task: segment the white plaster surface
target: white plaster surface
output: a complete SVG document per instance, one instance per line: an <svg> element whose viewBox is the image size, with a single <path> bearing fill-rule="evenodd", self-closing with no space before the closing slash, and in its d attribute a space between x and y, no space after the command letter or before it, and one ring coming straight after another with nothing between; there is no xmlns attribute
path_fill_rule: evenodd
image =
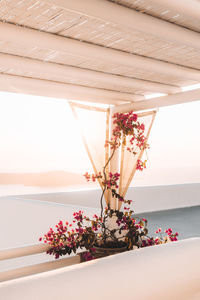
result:
<svg viewBox="0 0 200 300"><path fill-rule="evenodd" d="M129 188L127 193L126 198L127 199L133 200L132 207L136 213L156 211L183 207L187 207L200 205L200 183L195 183L191 184L168 185L160 186L132 187ZM85 190L81 191L64 192L56 193L37 194L27 195L21 195L20 198L44 201L56 202L58 203L76 205L92 207L100 207L99 202L101 191L99 190Z"/></svg>
<svg viewBox="0 0 200 300"><path fill-rule="evenodd" d="M38 243L38 238L45 233L60 220L70 220L74 211L79 209L84 210L88 214L92 214L98 211L99 203L100 190L93 190L89 191L84 191L61 193L42 194L0 197L0 226L1 230L0 249L16 247ZM177 217L178 212L173 212L174 218L170 219L172 213L166 209L181 207L188 207L200 205L200 184L188 184L184 185L164 186L154 187L130 188L127 195L127 199L133 199L133 209L138 213L151 211L166 210L167 216L160 215L156 223L156 215L146 215L150 221L149 225L153 233L157 227L167 226L172 228L180 233L181 238L186 238L194 236L199 236L199 232L195 226L198 224L197 216L190 212L190 216L194 222L191 225L190 232L188 233L188 227L184 220ZM9 269L53 260L53 257L48 256L44 253L0 262L0 272ZM188 221L187 212L184 212L185 219ZM189 234L184 236L183 233Z"/></svg>
<svg viewBox="0 0 200 300"><path fill-rule="evenodd" d="M62 268L57 270L0 283L0 291L1 299L6 300L14 300L18 299L23 300L42 300L44 299L53 300L57 299L62 300L70 299L105 300L112 299L119 300L123 299L132 300L199 300L200 290L200 255L200 237L158 246L149 247L120 254L77 265Z"/></svg>
<svg viewBox="0 0 200 300"><path fill-rule="evenodd" d="M0 249L4 248L15 247L37 243L40 236L47 232L49 228L57 224L60 220L65 221L69 220L69 222L71 221L73 216L73 212L81 210L92 216L98 209L81 206L71 205L66 205L55 203L40 201L36 201L28 199L22 199L13 197L9 197L5 198L3 196L0 200L0 228L4 228L1 233L0 245Z"/></svg>
<svg viewBox="0 0 200 300"><path fill-rule="evenodd" d="M82 210L90 216L98 212L98 209L73 205L64 205L62 204L44 201L36 201L24 198L22 199L15 197L2 197L0 200L0 225L1 231L0 246L0 250L10 248L21 247L27 245L38 244L39 237L47 233L50 227L54 227L60 220L70 222L74 211ZM54 260L54 257L43 253L25 257L2 261L0 261L0 272L7 270L37 263L41 263Z"/></svg>

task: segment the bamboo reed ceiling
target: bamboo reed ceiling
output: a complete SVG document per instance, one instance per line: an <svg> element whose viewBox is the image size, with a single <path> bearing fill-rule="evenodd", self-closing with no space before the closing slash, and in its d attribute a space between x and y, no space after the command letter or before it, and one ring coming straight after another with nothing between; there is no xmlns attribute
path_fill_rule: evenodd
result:
<svg viewBox="0 0 200 300"><path fill-rule="evenodd" d="M61 5L63 1L57 0L53 1L31 0L2 0L0 3L0 24L11 24L17 28L35 29L36 31L62 37L65 43L66 38L90 45L98 45L100 49L107 49L116 50L123 54L129 54L138 56L140 58L149 58L156 62L161 62L168 63L173 66L185 67L192 72L196 72L197 76L182 76L180 72L171 74L152 68L151 70L132 65L124 64L122 60L109 62L103 58L82 55L80 45L80 54L69 52L63 48L55 49L52 42L52 47L46 47L37 43L31 45L24 39L17 40L12 39L0 38L0 53L6 54L10 55L10 59L25 58L31 59L33 64L41 63L41 72L38 68L26 67L20 68L18 64L6 65L0 62L0 73L13 75L81 86L95 88L107 91L114 91L122 93L141 95L151 94L155 89L155 92L162 92L169 87L169 92L165 92L170 95L170 90L192 84L200 83L200 74L198 79L198 72L200 68L200 49L178 42L160 38L153 33L151 34L143 32L139 29L129 30L125 27L119 25L91 15L84 14ZM112 1L103 1L110 3L118 7L125 7L129 10L137 11L143 14L152 16L159 20L163 20L169 23L175 24L182 28L188 29L192 32L200 33L200 19L189 17L178 10L167 7L161 1L137 0L114 0ZM45 72L45 66L44 62L49 62L63 67L71 66L81 70L98 72L94 77L88 72L89 76L76 76L76 73L67 72L63 73L55 72ZM103 74L119 77L119 83L115 83L114 77L109 80L98 80L98 76L102 77ZM141 80L138 84L135 81L125 84L125 78ZM85 0L74 0L81 3ZM120 79L124 80L120 85ZM150 88L151 83L153 87Z"/></svg>
<svg viewBox="0 0 200 300"><path fill-rule="evenodd" d="M200 32L200 23L199 19L195 19L191 17L187 17L178 10L180 9L173 9L167 6L166 1L159 1L159 3L155 0L112 0L112 2L134 9L140 12L148 14L164 20L190 29L195 31ZM173 1L176 2L176 0Z"/></svg>

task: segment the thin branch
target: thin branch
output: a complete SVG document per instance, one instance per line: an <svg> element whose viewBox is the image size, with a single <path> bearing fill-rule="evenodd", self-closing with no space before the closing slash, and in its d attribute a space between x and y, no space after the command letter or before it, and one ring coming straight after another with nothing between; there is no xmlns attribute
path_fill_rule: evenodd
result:
<svg viewBox="0 0 200 300"><path fill-rule="evenodd" d="M107 179L106 172L106 168L114 155L116 148L114 148L112 153L108 160L103 168L104 180L106 183ZM101 207L101 219L103 216L103 197L105 193L106 189L106 185L105 185L103 190L102 193L100 201ZM109 204L108 205L109 207Z"/></svg>

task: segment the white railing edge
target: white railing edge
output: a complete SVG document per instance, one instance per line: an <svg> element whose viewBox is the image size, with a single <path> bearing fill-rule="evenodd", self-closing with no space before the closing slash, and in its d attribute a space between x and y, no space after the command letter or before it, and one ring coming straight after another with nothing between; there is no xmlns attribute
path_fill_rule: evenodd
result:
<svg viewBox="0 0 200 300"><path fill-rule="evenodd" d="M0 260L4 260L9 259L26 256L36 254L42 253L47 251L50 247L49 245L41 244L34 244L30 245L27 245L19 247L3 249L4 250L0 250Z"/></svg>
<svg viewBox="0 0 200 300"><path fill-rule="evenodd" d="M29 265L24 267L8 270L1 272L0 273L0 282L16 279L18 278L45 272L53 270L60 268L69 266L80 263L80 258L79 254L74 256L68 257L57 260L37 264Z"/></svg>

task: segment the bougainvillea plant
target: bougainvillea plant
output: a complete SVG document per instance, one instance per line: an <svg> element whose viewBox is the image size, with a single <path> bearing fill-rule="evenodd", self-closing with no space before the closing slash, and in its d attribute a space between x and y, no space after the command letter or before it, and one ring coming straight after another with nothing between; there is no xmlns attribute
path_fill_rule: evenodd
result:
<svg viewBox="0 0 200 300"><path fill-rule="evenodd" d="M118 192L119 173L107 173L106 170L115 153L116 149L123 145L125 149L134 155L149 148L144 132L145 128L144 124L139 122L137 114L130 112L128 113L118 113L113 115L113 120L114 128L112 134L112 139L105 142L105 148L110 146L111 154L102 171L97 174L91 174L85 173L84 175L87 181L96 181L97 179L101 182L103 189L100 200L101 210L100 216L95 214L92 218L85 215L83 211L74 212L72 223L64 222L60 221L56 226L56 230L51 229L42 237L39 240L49 244L50 248L46 253L55 255L55 259L67 254L76 253L77 249L85 249L84 256L85 260L89 260L95 258L95 252L97 247L104 248L122 248L127 250L131 249L161 244L177 240L178 233L173 233L172 229L168 228L163 235L161 228L156 231L157 237L148 237L147 223L146 219L134 216L134 211L130 209L131 200L125 200ZM103 205L103 198L106 190L109 190L113 198L119 201L123 202L123 210L112 209L109 204L104 210ZM142 171L146 166L146 161L137 159L136 169ZM114 225L110 226L110 219Z"/></svg>

